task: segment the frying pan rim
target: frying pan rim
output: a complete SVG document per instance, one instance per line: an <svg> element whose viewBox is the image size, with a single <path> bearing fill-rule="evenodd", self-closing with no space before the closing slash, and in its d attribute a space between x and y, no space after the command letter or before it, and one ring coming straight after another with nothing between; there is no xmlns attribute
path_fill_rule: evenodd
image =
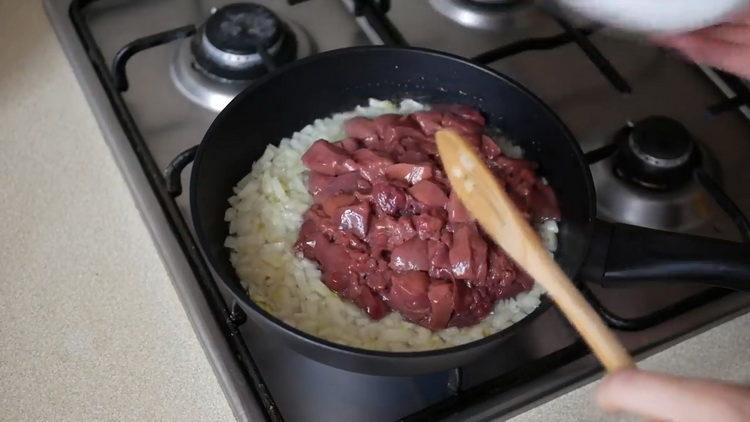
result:
<svg viewBox="0 0 750 422"><path fill-rule="evenodd" d="M449 60L485 73L512 87L535 102L548 117L554 120L561 134L570 145L575 158L584 170L584 187L589 204L587 212L589 219L585 232L581 234L586 237L582 259L575 266L574 273L579 271L591 241L591 229L595 214L595 190L590 170L585 161L583 153L570 130L551 108L537 96L524 86L510 77L499 72L456 55L426 48L394 46L356 46L322 52L290 63L262 77L243 90L215 117L198 146L192 168L190 180L190 205L193 224L200 246L209 244L202 229L200 212L197 203L197 174L200 170L204 151L218 128L245 99L267 83L289 71L319 60L323 60L342 55L365 54L371 51L382 51L405 52L435 56L444 60ZM521 320L501 330L477 340L451 347L412 352L372 350L336 343L305 332L289 324L257 305L239 282L230 282L216 271L216 275L245 309L250 309L294 337L341 353L383 359L415 359L455 354L494 343L506 338L550 308L552 301L546 294L540 298L541 302L537 308ZM218 268L213 264L218 258L203 248L209 265L213 268ZM572 278L575 274L569 274Z"/></svg>

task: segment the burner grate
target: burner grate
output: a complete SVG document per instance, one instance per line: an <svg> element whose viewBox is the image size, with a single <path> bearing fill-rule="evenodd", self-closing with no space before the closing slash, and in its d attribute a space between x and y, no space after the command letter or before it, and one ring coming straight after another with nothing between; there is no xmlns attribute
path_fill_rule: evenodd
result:
<svg viewBox="0 0 750 422"><path fill-rule="evenodd" d="M267 419L274 421L284 419L245 341L237 331L245 319L241 310L224 299L174 198L180 195L179 172L190 161L191 149L175 158L174 165L162 172L150 152L137 125L121 94L128 86L125 68L128 59L134 54L145 49L191 35L195 30L194 26L186 26L132 42L121 49L111 68L105 61L87 23L86 8L99 0L73 0L68 13L73 24L112 106L167 219L200 285L201 290L211 305L213 315L229 345L251 388L250 392L262 405ZM541 359L521 366L509 372L467 389L462 388L463 376L461 368L454 369L449 380L449 390L454 394L446 399L406 417L405 420L432 420L453 415L502 395L562 366L586 357L589 353L584 344L579 341ZM565 32L550 37L525 39L492 49L473 58L479 63L486 64L526 52L554 49L574 42L619 93L628 93L633 90L627 81L588 38L600 27L577 28L563 20L556 20ZM636 318L622 318L604 308L593 293L587 288L583 291L612 327L626 331L644 329L680 314L694 307L720 299L729 293L725 289L711 289L690 297L666 309ZM403 35L388 17L390 2L386 0L354 0L352 12L354 16L368 24L381 43L391 45L409 45ZM750 94L746 86L729 75L720 75L737 92L736 96L709 109L716 113L735 109L746 104ZM722 194L714 197L734 219L747 239L750 226L729 198ZM541 393L504 408L502 412L510 412L542 397ZM571 384L594 375L597 371L588 370L565 382ZM612 151L590 152L590 158L601 158ZM299 4L307 0L286 0L290 4ZM547 390L561 389L562 385L550 385Z"/></svg>
<svg viewBox="0 0 750 422"><path fill-rule="evenodd" d="M249 385L253 386L252 394L263 404L265 415L270 421L279 421L283 419L244 341L238 335L233 335L236 331L232 312L228 308L210 271L202 256L185 220L168 189L162 173L149 151L139 130L116 85L113 77L86 23L85 8L98 0L74 0L71 4L69 11L71 19L84 46L122 126L133 148L162 209L167 216L171 228L179 242L183 252L189 259L191 268L196 275L202 291L209 302L214 318L222 330L239 364L243 368Z"/></svg>

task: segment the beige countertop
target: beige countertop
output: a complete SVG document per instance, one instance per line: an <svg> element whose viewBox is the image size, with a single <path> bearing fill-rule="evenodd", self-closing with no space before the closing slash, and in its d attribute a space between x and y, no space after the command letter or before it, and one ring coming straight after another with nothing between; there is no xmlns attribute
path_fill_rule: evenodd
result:
<svg viewBox="0 0 750 422"><path fill-rule="evenodd" d="M0 0L0 229L0 420L229 420L233 417L128 191L38 1ZM750 316L744 316L645 360L643 366L653 369L750 382ZM519 416L516 420L599 420L603 417L590 402L592 385L573 392Z"/></svg>
<svg viewBox="0 0 750 422"><path fill-rule="evenodd" d="M232 415L125 184L38 1L0 0L0 240L0 420L232 420Z"/></svg>

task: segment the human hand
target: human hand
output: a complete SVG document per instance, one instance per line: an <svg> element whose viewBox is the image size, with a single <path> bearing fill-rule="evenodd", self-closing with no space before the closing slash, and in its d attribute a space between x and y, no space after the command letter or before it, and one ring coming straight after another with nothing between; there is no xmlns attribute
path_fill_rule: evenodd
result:
<svg viewBox="0 0 750 422"><path fill-rule="evenodd" d="M685 378L632 369L617 372L606 377L597 392L597 403L607 412L627 412L655 420L689 422L719 421L726 422L750 421L750 388L743 386L698 379Z"/></svg>
<svg viewBox="0 0 750 422"><path fill-rule="evenodd" d="M728 21L724 23L688 33L654 36L654 41L664 46L674 48L696 63L712 66L750 79L750 8L743 12L734 16Z"/></svg>

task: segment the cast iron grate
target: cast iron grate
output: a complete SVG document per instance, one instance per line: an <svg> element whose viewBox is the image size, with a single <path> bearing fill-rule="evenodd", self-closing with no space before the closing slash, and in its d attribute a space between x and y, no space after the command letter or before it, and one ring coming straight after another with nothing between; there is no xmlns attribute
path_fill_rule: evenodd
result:
<svg viewBox="0 0 750 422"><path fill-rule="evenodd" d="M239 308L226 302L204 259L174 198L180 194L179 173L194 152L194 148L181 153L163 173L147 148L142 135L121 95L128 87L126 72L127 60L139 51L192 35L195 29L193 24L134 40L119 51L111 67L105 61L87 23L86 8L97 0L73 0L69 10L69 15L106 94L169 223L211 308L213 316L220 327L252 391L247 392L259 401L268 420L280 422L283 418L243 338L238 333L237 327L245 322L246 317ZM457 367L451 374L449 384L452 396L404 418L415 421L439 419L466 409L496 395L522 385L550 371L587 356L588 351L583 343L579 341L541 359L467 389L462 388L462 369ZM633 89L588 37L599 30L598 25L578 29L565 20L552 17L564 31L554 36L526 39L492 49L473 58L477 63L486 64L525 52L549 50L571 43L577 44L588 58L617 91L628 94ZM605 309L590 290L585 289L585 293L612 327L625 330L641 330L661 323L690 309L719 299L729 293L725 289L711 289L683 300L669 307L641 317L628 319L619 317ZM408 42L387 16L390 6L390 0L354 0L354 15L365 19L384 44L407 46ZM715 113L736 109L750 101L750 91L736 78L722 73L721 78L738 93L736 97L711 107L710 112ZM745 235L748 229L747 221L730 213ZM587 156L593 160L608 155L609 151L594 151ZM721 191L716 199L730 202L723 208L737 210ZM307 0L286 0L290 4L298 4Z"/></svg>

